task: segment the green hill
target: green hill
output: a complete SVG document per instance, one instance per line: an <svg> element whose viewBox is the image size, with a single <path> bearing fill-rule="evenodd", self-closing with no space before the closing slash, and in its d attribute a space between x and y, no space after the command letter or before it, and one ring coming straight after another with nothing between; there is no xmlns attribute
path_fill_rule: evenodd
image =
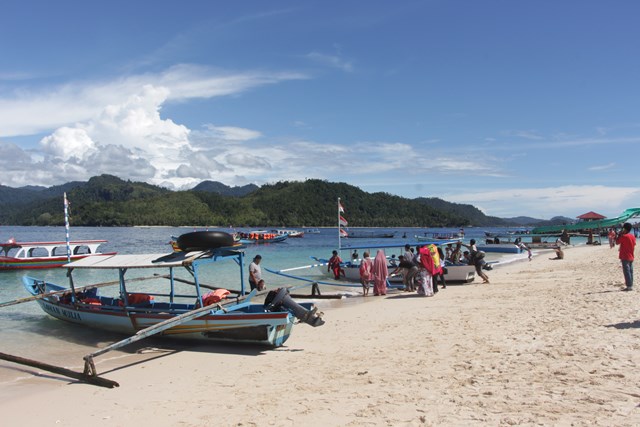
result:
<svg viewBox="0 0 640 427"><path fill-rule="evenodd" d="M440 199L408 199L385 193L367 193L347 183L333 183L322 180L312 179L302 182L280 182L259 187L239 187L253 190L242 196L224 195L239 188L209 183L199 188L208 190L171 191L161 187L139 182L126 181L111 175L92 177L87 183L72 183L45 190L23 189L10 189L7 193L0 220L3 224L20 225L63 225L62 191L67 191L72 223L77 226L119 226L154 225L177 226L271 226L276 227L337 226L337 198L341 198L350 227L364 226L379 227L426 227L484 225L501 219L487 217L471 205L453 204ZM49 197L33 196L33 192L44 194Z"/></svg>

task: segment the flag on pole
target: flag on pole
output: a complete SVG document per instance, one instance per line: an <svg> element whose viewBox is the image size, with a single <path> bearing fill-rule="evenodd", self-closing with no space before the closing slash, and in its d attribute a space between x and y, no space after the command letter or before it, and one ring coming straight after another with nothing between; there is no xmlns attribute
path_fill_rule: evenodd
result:
<svg viewBox="0 0 640 427"><path fill-rule="evenodd" d="M66 237L67 260L69 263L71 259L71 252L69 232L69 201L68 203L66 192L63 193L64 207L64 214Z"/></svg>
<svg viewBox="0 0 640 427"><path fill-rule="evenodd" d="M340 201L338 201L338 204L339 212L344 213L344 209Z"/></svg>
<svg viewBox="0 0 640 427"><path fill-rule="evenodd" d="M348 237L348 233L343 229L340 229L340 235L343 237Z"/></svg>
<svg viewBox="0 0 640 427"><path fill-rule="evenodd" d="M340 216L339 217L339 222L341 226L347 226L348 222L347 221L344 217Z"/></svg>

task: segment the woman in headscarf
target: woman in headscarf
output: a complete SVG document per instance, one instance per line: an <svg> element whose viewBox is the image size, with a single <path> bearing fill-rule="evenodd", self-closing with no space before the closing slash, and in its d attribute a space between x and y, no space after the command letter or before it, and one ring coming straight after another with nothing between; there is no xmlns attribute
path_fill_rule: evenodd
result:
<svg viewBox="0 0 640 427"><path fill-rule="evenodd" d="M387 288L386 284L388 273L387 260L385 254L383 250L379 249L373 263L373 269L372 269L374 284L374 296L382 295L386 295Z"/></svg>
<svg viewBox="0 0 640 427"><path fill-rule="evenodd" d="M432 281L432 277L435 271L434 259L429 248L427 247L422 247L419 251L420 268L418 273L416 276L416 281L418 285L417 294L425 296L433 296L434 294Z"/></svg>

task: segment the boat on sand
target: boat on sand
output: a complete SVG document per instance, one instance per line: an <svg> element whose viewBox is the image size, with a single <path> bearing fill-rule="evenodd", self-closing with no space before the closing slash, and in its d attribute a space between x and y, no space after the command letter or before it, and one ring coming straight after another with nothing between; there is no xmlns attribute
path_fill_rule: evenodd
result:
<svg viewBox="0 0 640 427"><path fill-rule="evenodd" d="M195 232L185 235L190 244L181 244L181 235L176 242L184 250L163 254L116 255L86 258L64 265L68 269L69 281L68 287L27 276L23 277L23 284L45 313L58 319L92 328L117 332L133 336L85 357L85 372L95 375L94 356L152 335L167 337L255 344L278 347L287 341L297 320L315 327L325 323L312 303L297 303L290 298L286 287L268 293L264 303L252 303L257 291L246 294L244 284L244 246L235 244L231 235L220 232L219 247L212 246L211 235L207 235L207 247L198 247ZM238 265L240 291L234 290L239 284L229 284L229 289L207 286L200 282L199 271L203 266L231 259ZM78 270L111 270L115 275L117 280L80 286L72 274ZM142 277L139 272L166 271ZM110 295L100 292L110 286L115 289Z"/></svg>

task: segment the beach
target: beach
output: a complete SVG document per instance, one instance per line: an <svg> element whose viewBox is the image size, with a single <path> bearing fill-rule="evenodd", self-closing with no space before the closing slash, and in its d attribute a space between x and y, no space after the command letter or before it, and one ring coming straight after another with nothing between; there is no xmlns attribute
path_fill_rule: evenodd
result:
<svg viewBox="0 0 640 427"><path fill-rule="evenodd" d="M639 291L621 292L623 280L616 249L603 246L576 246L565 251L565 260L551 260L553 252L541 253L531 261L519 261L489 270L490 284L450 285L431 298L400 292L324 309L326 324L318 329L298 324L284 347L274 349L221 345L186 345L157 340L103 361L97 358L97 370L105 377L118 382L121 387L109 389L79 383L32 368L0 362L0 369L19 369L20 379L5 386L1 406L5 425L30 426L189 426L234 425L238 426L415 425L461 426L472 425L571 425L632 426L640 424L640 339ZM82 358L68 361L67 368L82 370Z"/></svg>

